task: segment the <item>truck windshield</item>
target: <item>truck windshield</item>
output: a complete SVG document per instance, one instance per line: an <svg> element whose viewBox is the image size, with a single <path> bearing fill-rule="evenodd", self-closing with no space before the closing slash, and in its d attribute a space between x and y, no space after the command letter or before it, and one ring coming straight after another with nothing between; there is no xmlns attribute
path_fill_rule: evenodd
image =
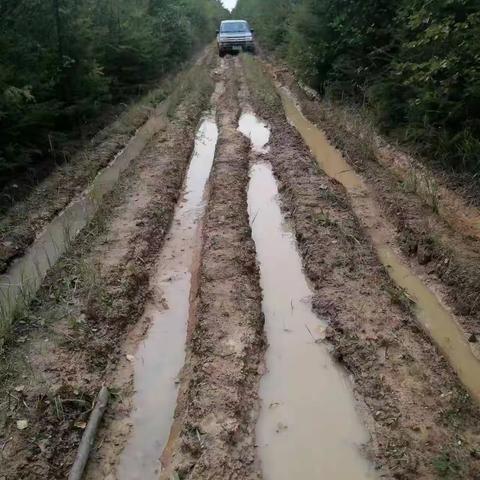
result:
<svg viewBox="0 0 480 480"><path fill-rule="evenodd" d="M249 30L248 24L245 22L232 22L230 23L225 23L221 25L221 32L224 33L248 32Z"/></svg>

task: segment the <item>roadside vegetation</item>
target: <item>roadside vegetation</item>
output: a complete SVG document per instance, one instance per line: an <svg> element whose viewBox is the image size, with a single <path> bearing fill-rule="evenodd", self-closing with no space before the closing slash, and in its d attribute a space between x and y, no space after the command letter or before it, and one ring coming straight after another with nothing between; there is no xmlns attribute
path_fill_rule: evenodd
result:
<svg viewBox="0 0 480 480"><path fill-rule="evenodd" d="M122 174L114 190L105 196L93 219L72 241L69 249L49 271L39 291L33 296L28 296L15 312L13 319L0 316L0 455L4 478L66 478L99 388L107 380L112 396L110 407L117 404L131 389L130 380L126 380L123 391L112 386L113 371L126 356L121 347L127 334L140 319L150 295L149 279L170 224L191 154L198 122L202 114L208 107L214 84L208 73L217 56L209 55L199 64L176 76L172 96L177 107L165 128L156 135Z"/></svg>
<svg viewBox="0 0 480 480"><path fill-rule="evenodd" d="M480 185L480 44L477 40L480 30L480 5L474 0L403 0L396 2L385 0L239 0L233 15L248 18L255 28L262 45L286 61L304 82L332 100L363 108L382 130L403 143L411 146L437 166L460 173Z"/></svg>
<svg viewBox="0 0 480 480"><path fill-rule="evenodd" d="M13 181L19 182L21 176L35 177L47 175L52 167L67 160L78 143L90 134L92 121L105 117L106 106L122 102L147 90L154 80L175 69L195 51L214 37L216 25L227 13L218 0L117 0L54 0L50 2L5 0L0 5L0 188ZM14 188L8 192L9 198L17 193Z"/></svg>

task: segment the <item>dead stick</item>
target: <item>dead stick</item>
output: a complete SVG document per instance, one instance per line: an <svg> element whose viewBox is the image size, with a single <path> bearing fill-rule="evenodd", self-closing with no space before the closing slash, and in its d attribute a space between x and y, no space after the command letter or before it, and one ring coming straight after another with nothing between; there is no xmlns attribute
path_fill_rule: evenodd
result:
<svg viewBox="0 0 480 480"><path fill-rule="evenodd" d="M94 443L96 432L107 405L109 397L109 392L107 387L103 386L98 395L97 401L89 420L88 424L82 437L75 461L68 477L68 480L81 480L86 465L88 460L91 449Z"/></svg>

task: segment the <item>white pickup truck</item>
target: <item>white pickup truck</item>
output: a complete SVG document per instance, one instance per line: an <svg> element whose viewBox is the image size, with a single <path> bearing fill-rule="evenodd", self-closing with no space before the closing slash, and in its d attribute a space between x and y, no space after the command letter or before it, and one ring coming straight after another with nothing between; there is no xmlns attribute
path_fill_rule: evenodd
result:
<svg viewBox="0 0 480 480"><path fill-rule="evenodd" d="M227 53L232 53L242 51L248 51L254 53L255 49L254 39L253 35L254 31L245 20L227 20L221 22L219 30L217 30L217 41L219 54L222 58Z"/></svg>

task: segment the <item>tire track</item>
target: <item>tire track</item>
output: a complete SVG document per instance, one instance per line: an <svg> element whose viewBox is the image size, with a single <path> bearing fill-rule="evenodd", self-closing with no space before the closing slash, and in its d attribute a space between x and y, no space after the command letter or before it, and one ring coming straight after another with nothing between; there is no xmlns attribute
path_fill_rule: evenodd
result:
<svg viewBox="0 0 480 480"><path fill-rule="evenodd" d="M181 398L169 448L163 457L166 468L160 477L166 479L176 472L182 480L195 479L260 479L256 466L254 433L259 403L257 393L264 348L263 317L261 311L261 294L254 247L249 226L246 189L248 184L249 148L248 142L237 130L239 111L237 95L238 86L235 80L235 67L230 58L224 64L225 90L218 100L217 121L220 132L210 185L211 190L205 222L200 274L200 284L192 319L194 326L187 353L186 367L183 373Z"/></svg>
<svg viewBox="0 0 480 480"><path fill-rule="evenodd" d="M283 209L292 219L305 270L315 290L314 306L318 314L329 321L328 340L333 344L335 356L353 374L355 391L366 406L365 419L372 436L369 448L377 466L386 478L409 479L416 478L429 479L438 478L438 464L446 459L465 478L477 478L480 466L475 453L478 447L479 431L478 426L479 410L465 391L451 368L426 335L417 327L414 315L397 303L401 298L378 259L371 244L354 213L344 189L322 172L298 133L287 121L278 102L276 109L267 104L249 76L250 100L258 114L268 121L272 132L271 151L266 157L271 161L274 173L278 180Z"/></svg>

